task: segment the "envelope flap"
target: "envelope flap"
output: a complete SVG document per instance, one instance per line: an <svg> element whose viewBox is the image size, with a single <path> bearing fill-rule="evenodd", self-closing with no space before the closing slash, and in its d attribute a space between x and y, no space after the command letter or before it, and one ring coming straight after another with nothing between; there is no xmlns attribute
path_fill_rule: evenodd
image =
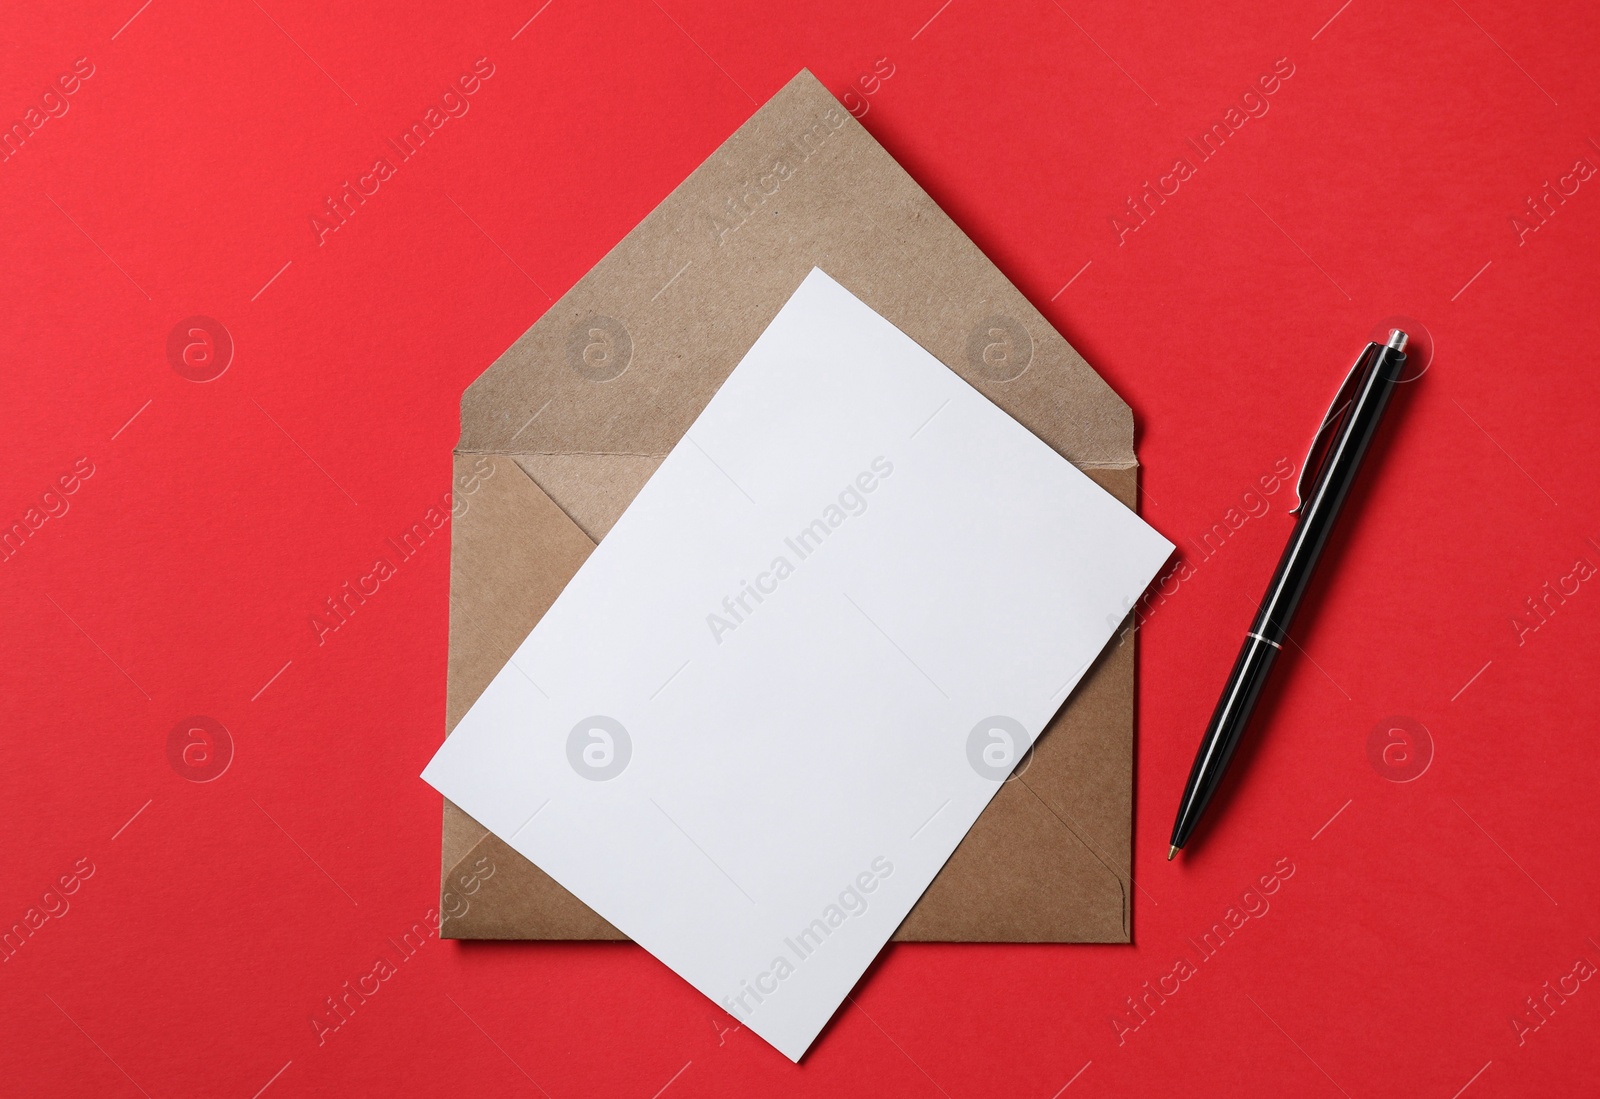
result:
<svg viewBox="0 0 1600 1099"><path fill-rule="evenodd" d="M1132 416L1128 406L810 73L802 71L614 248L464 393L460 451L530 454L600 453L659 457L671 449L812 266L822 268L1062 454L1084 468L1134 465Z"/></svg>
<svg viewBox="0 0 1600 1099"><path fill-rule="evenodd" d="M595 546L588 536L507 455L456 455L451 542L450 634L446 729L448 735L548 609Z"/></svg>
<svg viewBox="0 0 1600 1099"><path fill-rule="evenodd" d="M594 543L509 456L457 454L454 459L451 535L450 628L445 731L449 734L542 616L593 549ZM446 870L485 836L487 830L447 800L444 804L442 848Z"/></svg>

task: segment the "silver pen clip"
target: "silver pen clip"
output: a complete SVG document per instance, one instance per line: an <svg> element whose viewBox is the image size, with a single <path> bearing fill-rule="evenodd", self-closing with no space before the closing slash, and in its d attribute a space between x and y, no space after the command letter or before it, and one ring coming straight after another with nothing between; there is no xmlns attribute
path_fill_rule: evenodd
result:
<svg viewBox="0 0 1600 1099"><path fill-rule="evenodd" d="M1297 514L1306 503L1306 492L1321 469L1321 461L1313 470L1312 462L1328 438L1342 420L1353 399L1354 391L1373 357L1382 350L1382 345L1370 342L1360 354L1335 395L1325 417L1314 436L1297 480L1296 491L1297 502L1288 514Z"/></svg>

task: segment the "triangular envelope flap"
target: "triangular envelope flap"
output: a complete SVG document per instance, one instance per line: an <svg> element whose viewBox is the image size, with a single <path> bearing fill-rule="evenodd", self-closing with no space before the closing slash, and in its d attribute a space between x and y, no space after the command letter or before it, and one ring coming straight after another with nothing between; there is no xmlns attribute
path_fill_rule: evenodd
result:
<svg viewBox="0 0 1600 1099"><path fill-rule="evenodd" d="M1011 779L991 802L892 937L896 941L997 942L1125 942L1129 940L1127 882L1098 859L1079 834L1052 811L1022 777Z"/></svg>
<svg viewBox="0 0 1600 1099"><path fill-rule="evenodd" d="M1134 465L1132 418L1127 405L809 72L802 71L614 248L467 390L463 397L460 450L469 452L664 455L679 439L812 266L819 266L1080 467L1118 467Z"/></svg>
<svg viewBox="0 0 1600 1099"><path fill-rule="evenodd" d="M510 457L486 454L458 454L455 459L451 545L450 632L446 730L451 731L521 644L594 548L594 544L550 499Z"/></svg>
<svg viewBox="0 0 1600 1099"><path fill-rule="evenodd" d="M626 940L626 936L522 855L457 809L460 819L477 829L476 841L459 859L447 862L441 890L441 938L469 939Z"/></svg>

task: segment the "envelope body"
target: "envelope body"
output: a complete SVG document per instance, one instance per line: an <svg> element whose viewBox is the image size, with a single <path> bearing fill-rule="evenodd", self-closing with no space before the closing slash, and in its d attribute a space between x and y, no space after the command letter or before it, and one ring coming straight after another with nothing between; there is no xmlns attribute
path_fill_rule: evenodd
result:
<svg viewBox="0 0 1600 1099"><path fill-rule="evenodd" d="M808 72L800 72L551 308L465 392L454 466L447 733L480 695L813 266L823 269L1129 507L1137 507L1137 469L1130 409L886 152ZM1132 631L1123 627L976 823L894 935L900 941L1127 942L1132 931L1130 862L1135 651ZM622 939L622 933L447 800L444 809L441 898L442 936L464 939Z"/></svg>

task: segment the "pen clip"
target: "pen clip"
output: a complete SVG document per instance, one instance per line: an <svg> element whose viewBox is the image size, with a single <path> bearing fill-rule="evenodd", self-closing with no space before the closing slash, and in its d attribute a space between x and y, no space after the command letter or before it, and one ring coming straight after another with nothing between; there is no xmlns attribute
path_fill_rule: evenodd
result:
<svg viewBox="0 0 1600 1099"><path fill-rule="evenodd" d="M1343 419L1352 402L1355 390L1376 353L1381 352L1381 346L1370 342L1360 354L1342 383L1312 441L1296 484L1297 502L1288 514L1297 514L1305 504L1307 492L1321 470L1321 460L1313 470L1313 460L1322 451L1322 457L1326 457L1326 443Z"/></svg>

